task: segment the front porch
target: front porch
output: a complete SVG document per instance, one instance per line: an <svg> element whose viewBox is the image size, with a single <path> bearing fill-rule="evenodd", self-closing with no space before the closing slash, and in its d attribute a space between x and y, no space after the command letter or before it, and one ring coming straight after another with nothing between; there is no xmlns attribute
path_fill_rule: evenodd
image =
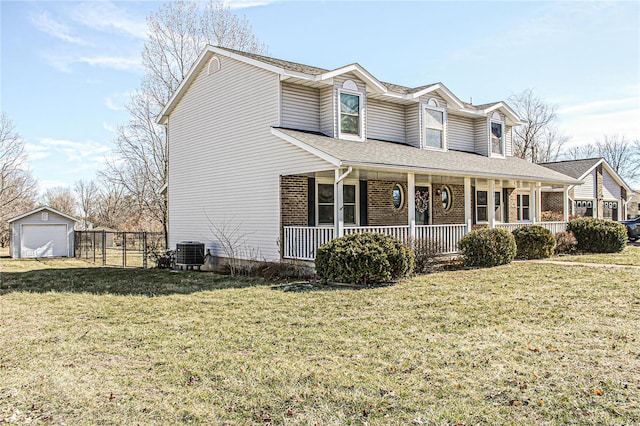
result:
<svg viewBox="0 0 640 426"><path fill-rule="evenodd" d="M316 249L333 238L363 232L380 232L394 237L407 244L417 240L426 240L436 243L443 254L455 254L461 238L473 229L481 227L501 227L510 230L536 222L554 233L564 231L568 220L568 207L565 202L564 221L541 222L541 182L422 174L352 169L344 169L281 177L281 252L284 259L315 260Z"/></svg>

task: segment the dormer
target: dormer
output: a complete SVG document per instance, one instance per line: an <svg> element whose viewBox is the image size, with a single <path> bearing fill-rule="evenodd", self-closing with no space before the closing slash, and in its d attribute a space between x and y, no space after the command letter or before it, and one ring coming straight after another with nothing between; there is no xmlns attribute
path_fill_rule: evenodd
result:
<svg viewBox="0 0 640 426"><path fill-rule="evenodd" d="M448 150L447 143L447 110L445 101L434 97L429 97L425 102L421 102L421 130L422 134L420 146L425 149L444 151Z"/></svg>
<svg viewBox="0 0 640 426"><path fill-rule="evenodd" d="M488 117L489 133L489 148L490 146L489 155L492 157L499 157L504 158L506 150L506 122L503 114L495 111Z"/></svg>
<svg viewBox="0 0 640 426"><path fill-rule="evenodd" d="M366 91L363 84L358 85L357 80L348 78L345 79L339 78L334 79L335 110L337 138L348 140L364 141L366 138L365 130L366 96Z"/></svg>

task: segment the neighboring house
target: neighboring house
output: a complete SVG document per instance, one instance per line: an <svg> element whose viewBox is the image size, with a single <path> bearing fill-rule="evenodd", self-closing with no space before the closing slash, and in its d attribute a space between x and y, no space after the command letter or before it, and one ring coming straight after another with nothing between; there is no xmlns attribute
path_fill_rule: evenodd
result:
<svg viewBox="0 0 640 426"><path fill-rule="evenodd" d="M627 207L627 219L635 218L640 216L640 191L636 190L633 194L629 203Z"/></svg>
<svg viewBox="0 0 640 426"><path fill-rule="evenodd" d="M11 230L11 241L10 254L12 258L68 257L74 257L74 227L80 220L44 205L43 207L24 213L8 220Z"/></svg>
<svg viewBox="0 0 640 426"><path fill-rule="evenodd" d="M438 239L445 251L455 252L459 238L476 226L513 228L523 223L539 222L541 186L574 186L579 180L512 156L512 128L522 121L504 101L475 106L461 101L441 83L412 88L382 82L358 64L328 70L209 45L201 55L157 119L168 128L168 236L170 248L180 241L202 241L213 254L269 261L284 258L313 260L317 246L335 237L356 232L376 231L390 234L406 241L410 238ZM564 223L548 224L554 231L564 229Z"/></svg>
<svg viewBox="0 0 640 426"><path fill-rule="evenodd" d="M613 169L604 158L590 158L592 159L570 160L540 164L550 169L582 181L584 183L570 186L567 194L571 208L572 215L583 217L591 217L614 220L623 220L627 217L628 207L633 191ZM542 211L562 212L565 195L562 187L544 187L542 195Z"/></svg>

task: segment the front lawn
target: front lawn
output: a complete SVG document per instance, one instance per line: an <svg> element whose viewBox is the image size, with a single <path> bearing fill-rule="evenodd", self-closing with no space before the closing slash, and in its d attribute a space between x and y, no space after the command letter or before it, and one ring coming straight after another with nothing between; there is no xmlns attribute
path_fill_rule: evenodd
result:
<svg viewBox="0 0 640 426"><path fill-rule="evenodd" d="M640 266L640 246L634 245L629 245L621 252L617 253L595 254L576 255L568 256L558 256L553 258L553 260L572 262L597 263L602 264L612 264L623 265Z"/></svg>
<svg viewBox="0 0 640 426"><path fill-rule="evenodd" d="M606 270L572 266L520 263L488 270L456 271L419 277L394 286L367 290L318 289L304 292L283 291L284 285L235 280L211 274L96 268L71 260L29 272L10 259L0 259L0 421L64 424L338 424L630 424L640 422L640 347L637 333L640 310L637 269Z"/></svg>

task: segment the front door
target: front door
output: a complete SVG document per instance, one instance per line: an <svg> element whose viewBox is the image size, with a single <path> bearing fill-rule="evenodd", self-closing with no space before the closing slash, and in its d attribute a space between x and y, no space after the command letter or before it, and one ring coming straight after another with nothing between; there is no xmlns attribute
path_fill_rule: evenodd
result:
<svg viewBox="0 0 640 426"><path fill-rule="evenodd" d="M426 225L430 224L431 220L430 211L431 213L430 204L430 187L415 186L415 213L416 225Z"/></svg>

